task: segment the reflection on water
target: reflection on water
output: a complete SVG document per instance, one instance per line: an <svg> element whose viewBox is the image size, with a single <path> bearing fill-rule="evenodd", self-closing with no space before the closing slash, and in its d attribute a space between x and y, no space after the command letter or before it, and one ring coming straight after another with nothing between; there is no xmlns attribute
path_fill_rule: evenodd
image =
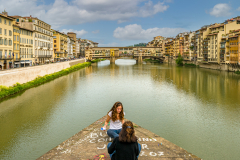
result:
<svg viewBox="0 0 240 160"><path fill-rule="evenodd" d="M136 64L136 61L127 59L124 60L118 59L114 65L107 61L100 62L81 70L55 80L35 88L30 89L18 96L5 100L0 103L0 159L36 159L49 150L59 144L106 114L115 101L122 101L127 118L161 136L198 156L204 159L238 159L240 144L239 128L240 128L239 108L240 101L239 96L240 88L240 76L231 73L195 68L186 68L178 67L166 64L154 64L148 63L140 64Z"/></svg>

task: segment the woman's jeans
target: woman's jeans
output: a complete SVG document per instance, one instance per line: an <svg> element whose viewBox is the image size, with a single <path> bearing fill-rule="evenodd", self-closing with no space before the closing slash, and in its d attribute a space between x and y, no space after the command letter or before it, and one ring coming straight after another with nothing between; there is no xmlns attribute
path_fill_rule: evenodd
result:
<svg viewBox="0 0 240 160"><path fill-rule="evenodd" d="M139 153L140 155L141 150L141 146L138 142ZM111 146L112 142L109 142L107 146L107 149ZM108 154L110 155L110 158L112 158L112 155L117 151L115 150L112 154ZM137 159L139 156L138 154Z"/></svg>
<svg viewBox="0 0 240 160"><path fill-rule="evenodd" d="M114 139L114 138L119 137L119 133L120 133L122 129L114 130L116 129L111 129L107 130L107 132L108 136Z"/></svg>

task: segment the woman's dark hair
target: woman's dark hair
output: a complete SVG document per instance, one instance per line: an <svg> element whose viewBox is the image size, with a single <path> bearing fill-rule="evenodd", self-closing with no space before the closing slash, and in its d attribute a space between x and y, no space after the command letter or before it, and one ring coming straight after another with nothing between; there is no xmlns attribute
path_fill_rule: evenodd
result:
<svg viewBox="0 0 240 160"><path fill-rule="evenodd" d="M116 102L108 113L111 111L112 111L112 118L111 116L113 122L114 120L114 123L117 119L117 107L121 106L122 108L121 112L119 114L119 119L122 121L124 118L123 106L121 102L117 101L119 102Z"/></svg>
<svg viewBox="0 0 240 160"><path fill-rule="evenodd" d="M137 137L135 135L134 127L132 122L131 121L127 121L123 124L121 132L119 134L119 141L122 142L126 142L130 143L133 142L137 142Z"/></svg>

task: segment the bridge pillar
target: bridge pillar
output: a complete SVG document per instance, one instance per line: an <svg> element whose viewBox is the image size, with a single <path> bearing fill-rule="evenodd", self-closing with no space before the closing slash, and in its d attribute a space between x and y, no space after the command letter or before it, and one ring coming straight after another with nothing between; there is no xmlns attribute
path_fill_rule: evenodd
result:
<svg viewBox="0 0 240 160"><path fill-rule="evenodd" d="M142 56L138 56L137 63L142 63L143 59L142 61Z"/></svg>
<svg viewBox="0 0 240 160"><path fill-rule="evenodd" d="M110 60L110 64L115 64L115 57L112 57L111 55Z"/></svg>

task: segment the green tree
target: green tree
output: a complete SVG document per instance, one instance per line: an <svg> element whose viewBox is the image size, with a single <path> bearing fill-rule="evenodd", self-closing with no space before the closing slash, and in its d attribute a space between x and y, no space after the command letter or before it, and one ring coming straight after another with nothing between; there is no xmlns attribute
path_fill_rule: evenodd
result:
<svg viewBox="0 0 240 160"><path fill-rule="evenodd" d="M177 65L183 65L183 59L180 53L179 52L178 58L176 60Z"/></svg>

